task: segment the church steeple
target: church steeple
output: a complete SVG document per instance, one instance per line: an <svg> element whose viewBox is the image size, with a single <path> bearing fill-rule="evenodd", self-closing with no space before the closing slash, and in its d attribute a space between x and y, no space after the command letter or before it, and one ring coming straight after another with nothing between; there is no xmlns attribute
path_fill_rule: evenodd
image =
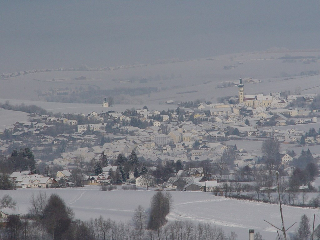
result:
<svg viewBox="0 0 320 240"><path fill-rule="evenodd" d="M239 78L240 82L238 86L239 90L239 103L243 103L244 99L244 85L241 78L240 79Z"/></svg>

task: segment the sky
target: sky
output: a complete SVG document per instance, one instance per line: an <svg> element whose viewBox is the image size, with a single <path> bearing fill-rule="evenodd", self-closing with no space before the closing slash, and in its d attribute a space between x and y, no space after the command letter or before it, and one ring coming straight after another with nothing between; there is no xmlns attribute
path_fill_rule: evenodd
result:
<svg viewBox="0 0 320 240"><path fill-rule="evenodd" d="M281 1L277 0L261 1L249 0L235 1L215 1L163 0L159 1L141 0L137 1L85 0L58 0L52 1L34 0L30 1L0 0L0 73L44 68L77 67L84 65L91 67L102 67L155 62L168 59L193 59L246 51L260 51L272 48L303 49L320 49L320 2L315 0L303 1Z"/></svg>

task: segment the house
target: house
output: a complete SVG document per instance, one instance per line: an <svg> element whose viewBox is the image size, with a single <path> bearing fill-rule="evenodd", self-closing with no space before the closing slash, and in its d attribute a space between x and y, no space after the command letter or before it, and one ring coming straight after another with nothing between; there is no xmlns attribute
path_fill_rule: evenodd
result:
<svg viewBox="0 0 320 240"><path fill-rule="evenodd" d="M96 183L101 183L99 184L104 183L109 183L111 182L111 178L109 174L109 172L104 172L100 174L99 174L96 179ZM91 179L90 180L91 182Z"/></svg>
<svg viewBox="0 0 320 240"><path fill-rule="evenodd" d="M63 178L69 178L71 176L71 172L68 170L64 170L62 171L58 171L56 175L57 180L58 179Z"/></svg>
<svg viewBox="0 0 320 240"><path fill-rule="evenodd" d="M29 183L30 188L50 188L56 184L57 184L56 180L52 178L48 177L44 177L42 176L37 179L30 179Z"/></svg>
<svg viewBox="0 0 320 240"><path fill-rule="evenodd" d="M18 178L22 176L25 176L31 174L31 172L29 171L17 171L19 172L14 172L8 177L13 181L14 181Z"/></svg>
<svg viewBox="0 0 320 240"><path fill-rule="evenodd" d="M153 126L160 127L161 126L161 122L157 121L154 121L153 124Z"/></svg>
<svg viewBox="0 0 320 240"><path fill-rule="evenodd" d="M73 126L74 126L78 124L78 121L76 120L67 120L67 124Z"/></svg>
<svg viewBox="0 0 320 240"><path fill-rule="evenodd" d="M181 142L182 138L182 134L180 132L176 131L172 131L168 134L173 141L174 143L178 143Z"/></svg>
<svg viewBox="0 0 320 240"><path fill-rule="evenodd" d="M201 167L199 168L190 168L189 171L189 175L195 177L202 177L203 175L203 168Z"/></svg>
<svg viewBox="0 0 320 240"><path fill-rule="evenodd" d="M208 192L213 192L218 185L218 184L217 180L214 180L210 181L205 181L205 191Z"/></svg>
<svg viewBox="0 0 320 240"><path fill-rule="evenodd" d="M187 185L186 184L185 191L198 191L213 192L214 190L218 185L217 181L215 180L211 181L199 182L193 182Z"/></svg>
<svg viewBox="0 0 320 240"><path fill-rule="evenodd" d="M281 158L282 164L285 164L292 161L293 160L293 156L292 158L289 154L284 154Z"/></svg>
<svg viewBox="0 0 320 240"><path fill-rule="evenodd" d="M161 145L165 145L169 144L170 140L170 139L167 135L163 134L159 134L154 136L154 140L155 144L159 145L163 146Z"/></svg>
<svg viewBox="0 0 320 240"><path fill-rule="evenodd" d="M203 191L203 185L199 182L194 182L192 183L191 183L185 186L185 191Z"/></svg>
<svg viewBox="0 0 320 240"><path fill-rule="evenodd" d="M182 137L183 141L184 142L190 142L192 138L192 134L190 133L187 133L183 134L183 139Z"/></svg>
<svg viewBox="0 0 320 240"><path fill-rule="evenodd" d="M167 115L162 115L161 114L163 121L169 121L169 116Z"/></svg>
<svg viewBox="0 0 320 240"><path fill-rule="evenodd" d="M102 170L104 173L109 173L110 170L113 170L111 171L116 172L118 167L119 166L114 166L108 165L110 166L103 167Z"/></svg>
<svg viewBox="0 0 320 240"><path fill-rule="evenodd" d="M80 133L85 132L87 130L88 126L89 125L78 125L77 127L77 131Z"/></svg>
<svg viewBox="0 0 320 240"><path fill-rule="evenodd" d="M49 188L57 184L57 182L54 178L46 177L36 174L30 174L30 172L29 171L25 171L23 172L15 172L10 175L10 179L15 183L17 188Z"/></svg>

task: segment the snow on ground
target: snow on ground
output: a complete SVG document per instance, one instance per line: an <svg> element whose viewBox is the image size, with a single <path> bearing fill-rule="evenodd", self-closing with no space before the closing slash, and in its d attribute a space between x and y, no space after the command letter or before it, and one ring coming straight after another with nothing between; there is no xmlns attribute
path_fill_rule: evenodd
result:
<svg viewBox="0 0 320 240"><path fill-rule="evenodd" d="M254 229L262 234L265 239L275 239L276 235L275 229L263 220L266 220L280 227L280 217L278 205L230 199L215 196L210 193L196 192L171 192L173 199L173 208L168 217L169 221L178 220L186 220L214 224L222 228L228 233L234 230L240 239L248 239L248 229ZM118 221L126 222L131 220L134 210L140 205L146 209L149 208L151 197L156 193L153 191L126 191L122 190L108 191L100 191L98 187L87 186L83 188L49 189L21 189L9 191L0 191L0 197L6 194L10 195L17 202L18 210L22 214L27 212L30 206L30 200L33 193L36 196L39 192L43 192L50 196L50 194L55 193L62 197L67 204L72 208L75 213L75 217L83 220L87 220L101 216ZM320 217L318 209L312 209L284 206L285 223L287 227L295 222L299 223L301 216L305 213L311 220L316 213L316 224L320 224ZM298 226L296 225L292 228L292 232Z"/></svg>
<svg viewBox="0 0 320 240"><path fill-rule="evenodd" d="M94 111L100 113L110 111L115 111L122 112L128 109L132 109L133 108L137 109L141 109L146 105L140 104L116 104L115 106L106 108L101 106L103 104L95 104L73 103L60 103L56 102L34 101L29 100L7 99L0 99L0 103L4 103L8 100L10 104L15 105L25 104L26 105L35 105L41 107L49 112L58 113L84 114L88 114ZM149 110L159 110L176 109L178 105L170 104L171 105L165 104L161 105L159 104L146 104Z"/></svg>
<svg viewBox="0 0 320 240"><path fill-rule="evenodd" d="M236 145L238 150L243 149L250 153L254 155L254 154L258 156L261 155L261 148L262 144L265 139L257 139L249 140L245 139L241 139L239 140L231 140L227 141L227 144L230 145Z"/></svg>
<svg viewBox="0 0 320 240"><path fill-rule="evenodd" d="M179 61L170 61L153 64L134 66L129 66L100 71L53 71L24 74L14 77L1 79L2 84L0 94L2 98L13 98L23 100L41 100L41 94L60 89L75 89L93 87L97 89L108 90L118 88L135 88L156 87L158 91L137 96L126 96L120 101L124 103L159 104L171 99L175 101L189 101L197 99L204 99L215 102L220 97L237 95L238 91L237 87L216 88L225 81L238 82L239 77L245 79L252 78L259 81L252 83L245 82L245 94L267 93L289 90L293 93L298 89L303 93L319 93L319 75L320 63L318 59L319 51L308 52L298 50L287 52L250 52L217 56L213 58L207 58ZM285 60L290 54L292 58L290 62Z"/></svg>
<svg viewBox="0 0 320 240"><path fill-rule="evenodd" d="M12 127L14 123L19 122L28 121L28 114L23 112L7 110L3 109L0 108L0 131L3 131L5 128Z"/></svg>

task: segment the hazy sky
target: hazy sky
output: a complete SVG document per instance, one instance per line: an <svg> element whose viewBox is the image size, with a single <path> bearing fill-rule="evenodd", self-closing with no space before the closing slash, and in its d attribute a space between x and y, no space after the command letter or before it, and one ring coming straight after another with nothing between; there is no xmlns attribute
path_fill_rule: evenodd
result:
<svg viewBox="0 0 320 240"><path fill-rule="evenodd" d="M13 0L0 0L0 72L46 68L69 67L78 67L84 64L93 67L115 66L123 64L155 62L160 59L169 59L173 58L188 59L213 56L219 54L247 51L264 50L274 47L283 47L291 49L320 48L320 2L311 0L305 1L257 0L227 1L229 0L208 1L140 0L133 1L83 0L56 0L52 1L40 0L21 1Z"/></svg>

